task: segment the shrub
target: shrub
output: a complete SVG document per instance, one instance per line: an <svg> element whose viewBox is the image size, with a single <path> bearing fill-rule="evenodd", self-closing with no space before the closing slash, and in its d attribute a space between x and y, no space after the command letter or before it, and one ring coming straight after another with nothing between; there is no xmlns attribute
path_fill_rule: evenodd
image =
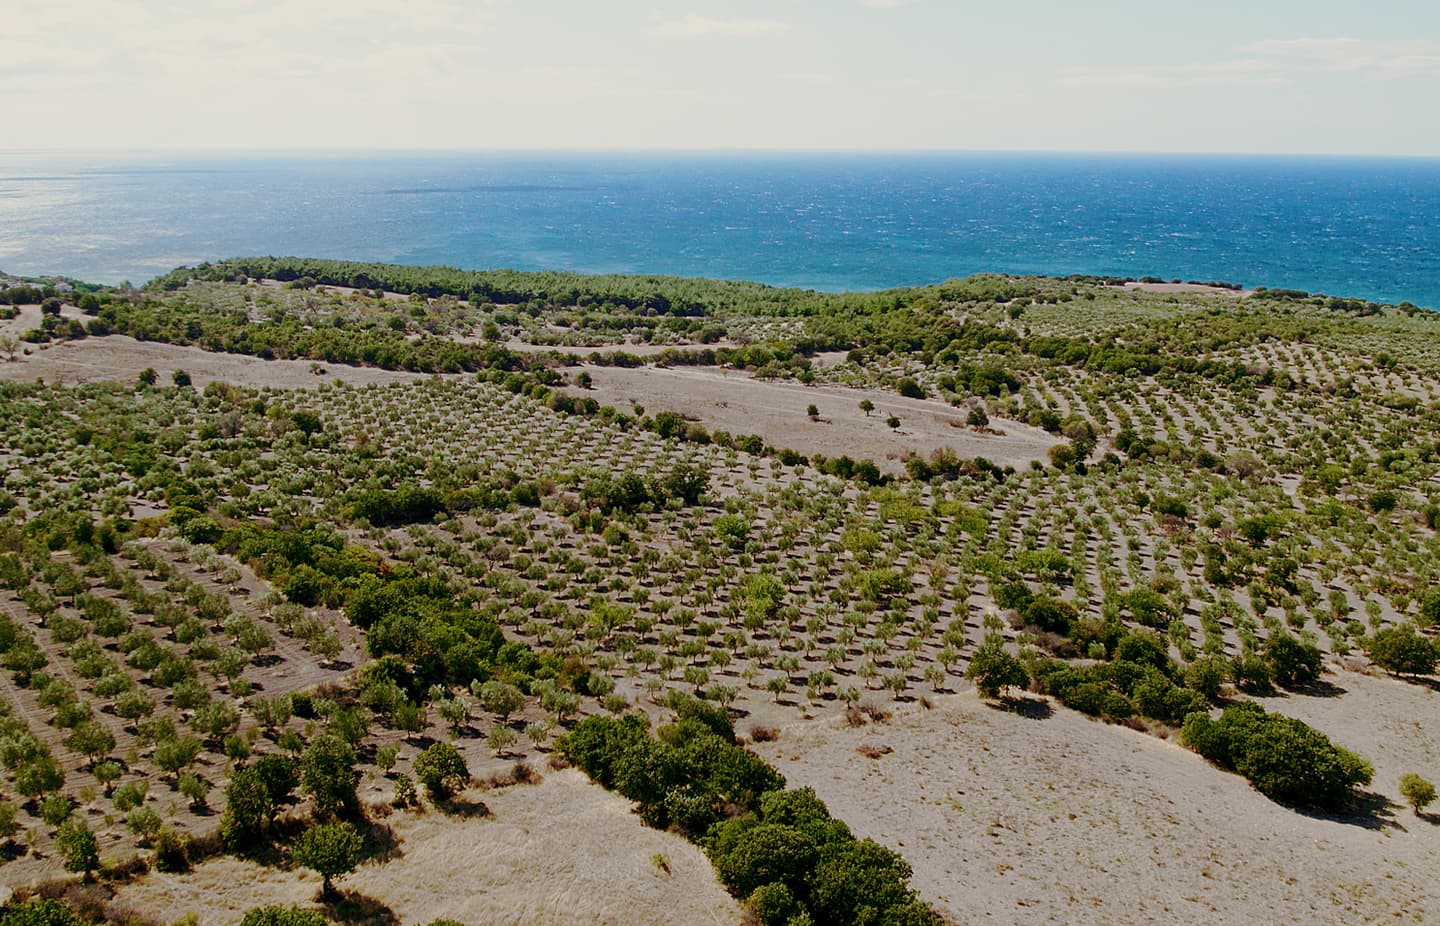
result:
<svg viewBox="0 0 1440 926"><path fill-rule="evenodd" d="M1436 800L1436 789L1433 783L1414 773L1409 773L1402 776L1400 780L1400 790L1402 795L1410 805L1417 816L1423 812L1424 808Z"/></svg>
<svg viewBox="0 0 1440 926"><path fill-rule="evenodd" d="M1217 720L1202 712L1192 713L1185 721L1181 737L1185 745L1218 765L1244 775L1262 793L1280 802L1331 810L1343 809L1353 803L1356 788L1372 781L1373 769L1363 758L1331 742L1327 737L1297 719L1270 713L1250 702L1227 708Z"/></svg>
<svg viewBox="0 0 1440 926"><path fill-rule="evenodd" d="M270 905L265 907L251 910L246 913L241 922L241 926L328 926L329 921L320 912L293 906L288 908L277 905Z"/></svg>
<svg viewBox="0 0 1440 926"><path fill-rule="evenodd" d="M1025 624L1049 632L1068 635L1078 619L1078 610L1068 602L1055 598L1041 597L1033 600L1023 609L1022 618Z"/></svg>
<svg viewBox="0 0 1440 926"><path fill-rule="evenodd" d="M925 390L921 387L915 379L910 377L905 377L896 382L896 391L902 396L918 399L923 399L927 397Z"/></svg>
<svg viewBox="0 0 1440 926"><path fill-rule="evenodd" d="M190 837L168 826L161 829L153 841L154 856L156 868L163 872L179 873L188 871L191 865L189 855Z"/></svg>
<svg viewBox="0 0 1440 926"><path fill-rule="evenodd" d="M1375 664L1391 674L1416 675L1431 675L1440 661L1440 649L1435 642L1421 635L1408 625L1383 628L1375 632L1366 644L1367 653Z"/></svg>
<svg viewBox="0 0 1440 926"><path fill-rule="evenodd" d="M999 697L1010 687L1022 687L1029 683L1029 676L1021 662L1005 648L1003 638L991 633L976 651L966 671L965 677L975 683L977 690L983 698L993 699Z"/></svg>
<svg viewBox="0 0 1440 926"><path fill-rule="evenodd" d="M1321 674L1322 658L1320 651L1313 643L1303 642L1288 634L1276 633L1267 638L1262 650L1263 657L1270 667L1274 680L1283 687L1292 689L1315 683Z"/></svg>
<svg viewBox="0 0 1440 926"><path fill-rule="evenodd" d="M1214 698L1218 696L1228 676L1228 663L1220 656L1204 656L1192 662L1184 671L1184 682L1186 686L1207 698Z"/></svg>
<svg viewBox="0 0 1440 926"><path fill-rule="evenodd" d="M454 746L448 743L435 743L423 750L417 757L414 764L415 777L423 784L432 799L442 800L448 797L456 790L463 787L469 778L469 771L463 757Z"/></svg>
<svg viewBox="0 0 1440 926"><path fill-rule="evenodd" d="M1270 663L1255 655L1238 655L1232 659L1230 666L1230 674L1237 687L1246 692L1263 694L1273 691L1273 672Z"/></svg>
<svg viewBox="0 0 1440 926"><path fill-rule="evenodd" d="M65 904L57 900L45 898L37 898L6 907L0 915L0 926L83 926L83 921Z"/></svg>

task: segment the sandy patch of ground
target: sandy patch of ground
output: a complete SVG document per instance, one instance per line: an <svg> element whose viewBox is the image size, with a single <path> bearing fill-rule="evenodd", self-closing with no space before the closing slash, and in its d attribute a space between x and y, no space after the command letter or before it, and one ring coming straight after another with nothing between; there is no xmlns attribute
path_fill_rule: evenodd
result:
<svg viewBox="0 0 1440 926"><path fill-rule="evenodd" d="M0 338L10 337L19 338L32 329L39 327L43 319L39 304L18 306L19 313L15 318L7 319L0 319ZM68 306L61 310L63 316L80 318L78 310ZM34 349L34 345L25 344L20 347Z"/></svg>
<svg viewBox="0 0 1440 926"><path fill-rule="evenodd" d="M39 345L24 344L32 352L9 363L0 357L0 381L32 381L39 378L48 383L67 384L107 380L133 381L144 368L156 369L159 384L168 386L173 371L183 370L189 373L197 389L215 380L244 385L289 388L313 387L328 380L339 380L354 385L410 381L423 378L423 374L295 360L267 360L250 356L205 351L199 348L136 340L123 335Z"/></svg>
<svg viewBox="0 0 1440 926"><path fill-rule="evenodd" d="M399 841L398 856L387 862L368 864L336 882L337 889L369 899L377 921L419 925L443 916L468 924L735 924L741 921L741 909L719 884L703 852L679 837L644 827L624 799L605 791L574 770L548 774L540 784L466 795L484 800L492 816L460 819L435 813L398 813L386 819ZM312 905L321 880L309 871L286 872L223 856L205 863L187 875L152 874L121 888L117 901L172 921L193 911L203 926L239 923L245 910L268 903Z"/></svg>
<svg viewBox="0 0 1440 926"><path fill-rule="evenodd" d="M1195 283L1149 283L1133 281L1123 284L1124 288L1147 292L1171 294L1198 294L1228 296L1236 299L1252 294L1250 290L1237 290Z"/></svg>
<svg viewBox="0 0 1440 926"><path fill-rule="evenodd" d="M993 419L990 427L1004 434L985 434L965 426L966 411L935 400L907 399L892 392L758 380L742 372L710 368L622 368L586 366L593 388L576 392L627 412L638 402L650 413L670 409L711 429L737 434L759 434L771 445L803 453L873 459L884 471L896 473L904 469L901 460L907 450L928 457L936 448L950 447L962 458L985 457L996 463L1020 467L1043 459L1058 440L1042 430L1015 422ZM876 409L867 417L857 403L868 397ZM806 413L809 404L817 405L819 419L812 421ZM894 431L885 422L892 414L902 422Z"/></svg>
<svg viewBox="0 0 1440 926"><path fill-rule="evenodd" d="M928 901L963 923L1175 924L1252 923L1435 923L1440 916L1440 820L1422 820L1397 807L1366 824L1302 815L1261 797L1241 777L1219 771L1173 742L1097 722L1058 706L1048 719L1033 719L985 705L968 692L940 700L935 709L898 714L889 724L852 729L833 721L786 727L779 741L754 747L785 774L791 786L811 786L854 831L900 851L915 868L912 883ZM1438 722L1433 708L1408 730L1382 729L1375 736L1433 769L1437 758L1429 743ZM1394 777L1377 754L1376 788L1397 800ZM871 761L856 752L862 744L889 746L894 752ZM1363 751L1371 744L1331 734Z"/></svg>
<svg viewBox="0 0 1440 926"><path fill-rule="evenodd" d="M614 343L594 346L537 344L511 338L504 345L507 349L519 353L557 353L563 355L573 354L582 357L588 357L592 354L608 355L623 353L639 357L652 357L668 351L696 351L738 347L739 345L727 339L722 339L710 344L665 344L638 342L634 343ZM452 338L452 340L478 342L481 338Z"/></svg>

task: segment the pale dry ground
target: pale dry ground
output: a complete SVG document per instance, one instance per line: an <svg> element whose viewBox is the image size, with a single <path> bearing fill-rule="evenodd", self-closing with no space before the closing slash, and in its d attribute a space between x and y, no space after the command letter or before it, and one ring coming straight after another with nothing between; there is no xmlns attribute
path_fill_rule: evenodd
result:
<svg viewBox="0 0 1440 926"><path fill-rule="evenodd" d="M884 472L897 473L903 469L902 456L909 450L925 457L939 447L951 447L960 458L984 457L998 464L1024 467L1034 460L1046 460L1049 449L1060 441L1042 430L1011 421L992 419L991 428L1004 434L984 434L965 426L966 411L936 400L909 399L887 391L758 380L742 372L709 368L622 368L586 366L593 388L573 391L630 414L632 404L641 404L649 414L668 409L700 422L710 430L727 430L732 434L759 434L770 445L809 454L873 459ZM876 405L868 418L857 405L865 397ZM885 421L890 414L901 419L899 430L890 430ZM814 422L805 414L809 404L816 404L820 419Z"/></svg>
<svg viewBox="0 0 1440 926"><path fill-rule="evenodd" d="M287 360L266 360L251 356L212 352L198 348L135 340L125 336L113 335L105 337L40 345L24 344L32 352L9 363L0 356L0 381L35 381L38 377L48 383L67 384L108 380L133 381L144 368L156 369L159 385L169 385L173 371L184 370L198 389L215 380L258 387L291 388L313 387L335 379L354 385L410 381L423 378L425 374L323 363L317 365L324 373L313 372L311 361Z"/></svg>
<svg viewBox="0 0 1440 926"><path fill-rule="evenodd" d="M400 841L398 858L366 865L335 883L340 892L360 894L375 904L371 922L426 923L445 916L467 924L735 924L741 921L741 909L719 884L704 853L680 837L643 827L627 800L604 791L575 770L548 773L541 784L466 795L484 800L492 816L463 819L431 813L396 813L386 820ZM193 911L201 926L239 924L244 911L267 903L312 905L319 892L320 878L304 869L288 872L222 856L181 875L153 873L120 888L117 902L171 922ZM669 872L657 865L656 854L663 856Z"/></svg>
<svg viewBox="0 0 1440 926"><path fill-rule="evenodd" d="M18 306L19 315L12 319L0 319L0 338L11 337L19 338L25 333L39 326L44 317L38 304ZM64 306L61 315L84 320L78 310L71 306ZM16 350L35 349L38 345L22 344Z"/></svg>
<svg viewBox="0 0 1440 926"><path fill-rule="evenodd" d="M937 700L934 710L914 708L883 724L851 729L834 720L787 726L778 741L753 747L785 774L791 786L811 786L854 831L899 851L915 867L912 883L925 899L960 923L1172 924L1279 923L1331 924L1436 922L1440 915L1440 821L1419 820L1407 809L1393 807L1374 818L1343 821L1298 813L1265 799L1241 777L1215 769L1177 744L1092 720L1057 705L1048 719L1033 719L984 704L971 691ZM1313 718L1335 738L1371 756L1377 764L1376 789L1398 802L1397 768L1435 772L1440 759L1434 745L1440 718L1425 696L1377 678L1358 681L1347 672L1338 682L1360 696L1316 700L1293 713ZM867 744L894 750L878 759L865 759L856 750ZM1391 711L1420 723L1387 723Z"/></svg>
<svg viewBox="0 0 1440 926"><path fill-rule="evenodd" d="M572 354L582 357L589 357L592 353L604 355L624 353L639 357L652 357L668 351L696 351L726 348L733 349L741 345L727 339L721 339L711 344L685 343L670 344L650 343L612 343L592 346L574 345L549 345L532 343L512 338L503 345L506 349L519 353L546 353ZM480 342L482 338L451 338L463 342ZM567 330L558 329L557 333Z"/></svg>
<svg viewBox="0 0 1440 926"><path fill-rule="evenodd" d="M1147 292L1171 294L1200 294L1226 296L1237 299L1252 294L1252 290L1232 290L1227 288L1188 283L1147 283L1132 281L1124 284L1124 288Z"/></svg>

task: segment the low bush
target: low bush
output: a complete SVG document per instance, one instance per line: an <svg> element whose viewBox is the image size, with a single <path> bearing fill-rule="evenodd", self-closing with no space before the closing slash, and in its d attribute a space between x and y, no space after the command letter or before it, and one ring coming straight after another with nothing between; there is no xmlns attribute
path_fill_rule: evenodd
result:
<svg viewBox="0 0 1440 926"><path fill-rule="evenodd" d="M1285 803L1328 810L1343 810L1354 802L1357 788L1370 783L1374 770L1362 757L1331 742L1325 735L1297 719L1270 713L1250 702L1228 707L1217 720L1204 712L1194 712L1183 722L1182 743L1219 766L1243 774L1262 794Z"/></svg>

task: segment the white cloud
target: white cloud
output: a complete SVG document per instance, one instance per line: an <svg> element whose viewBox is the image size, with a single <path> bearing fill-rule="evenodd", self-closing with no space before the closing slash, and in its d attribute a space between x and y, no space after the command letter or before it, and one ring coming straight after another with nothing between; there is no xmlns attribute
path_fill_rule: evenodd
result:
<svg viewBox="0 0 1440 926"><path fill-rule="evenodd" d="M1407 40L1371 40L1348 37L1328 38L1303 37L1291 39L1261 41L1240 47L1239 53L1266 56L1278 65L1307 70L1338 73L1351 73L1369 77L1398 77L1440 74L1440 42L1425 39Z"/></svg>
<svg viewBox="0 0 1440 926"><path fill-rule="evenodd" d="M785 32L790 28L788 23L767 19L715 19L692 12L682 19L660 23L651 30L652 35L665 38L684 38L706 36L747 37Z"/></svg>
<svg viewBox="0 0 1440 926"><path fill-rule="evenodd" d="M1249 43L1233 50L1236 56L1215 61L1127 68L1076 68L1063 75L1060 82L1065 85L1087 87L1189 87L1225 85L1259 86L1292 84L1310 74L1347 74L1371 79L1434 76L1440 74L1440 42L1429 40L1367 40L1352 38L1296 38Z"/></svg>

